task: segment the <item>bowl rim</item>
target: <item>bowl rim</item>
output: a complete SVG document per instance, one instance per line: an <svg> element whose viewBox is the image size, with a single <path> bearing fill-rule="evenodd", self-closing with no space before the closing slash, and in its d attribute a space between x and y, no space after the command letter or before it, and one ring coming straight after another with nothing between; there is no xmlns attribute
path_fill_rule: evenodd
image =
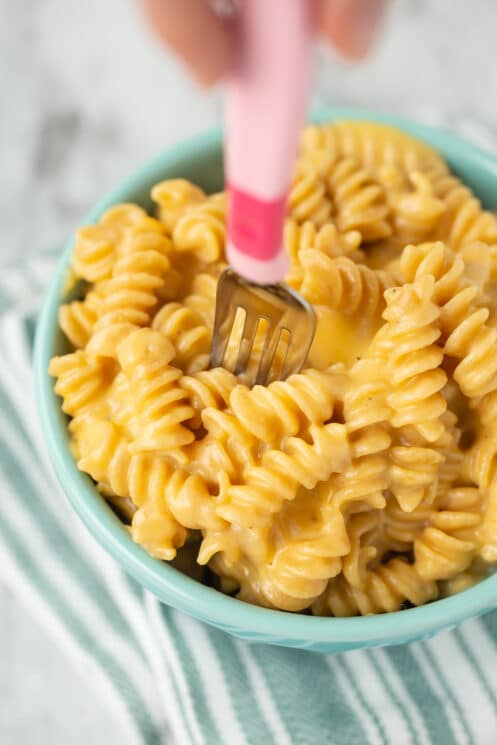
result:
<svg viewBox="0 0 497 745"><path fill-rule="evenodd" d="M127 572L164 602L212 624L252 638L284 643L291 640L312 644L360 645L393 644L428 635L485 612L497 604L497 573L458 594L419 607L377 615L340 618L309 616L255 606L226 595L183 574L173 567L150 556L142 547L135 543L86 475L78 471L68 446L66 426L48 369L57 330L57 310L62 300L73 244L72 237L66 244L46 294L37 325L34 354L35 387L39 416L50 459L63 491L82 521L97 540ZM482 169L497 179L497 158L454 135L413 121L403 117L347 107L325 108L316 109L311 118L315 123L345 119L368 120L396 126L427 142L450 159L470 162L475 170ZM160 179L160 173L184 158L201 158L209 149L222 145L222 129L216 129L196 136L170 148L142 165L97 203L81 224L94 223L105 209L126 199L126 194Z"/></svg>

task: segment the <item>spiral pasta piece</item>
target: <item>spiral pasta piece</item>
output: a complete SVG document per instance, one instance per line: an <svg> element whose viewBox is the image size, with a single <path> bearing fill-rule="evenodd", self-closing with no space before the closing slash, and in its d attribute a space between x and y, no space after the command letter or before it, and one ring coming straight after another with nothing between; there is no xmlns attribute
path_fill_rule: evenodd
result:
<svg viewBox="0 0 497 745"><path fill-rule="evenodd" d="M169 234L171 235L178 221L188 208L203 203L207 197L204 192L186 179L169 179L158 183L152 188L151 193L152 200L157 204L157 210L158 218L165 227Z"/></svg>
<svg viewBox="0 0 497 745"><path fill-rule="evenodd" d="M327 223L319 229L312 221L306 221L300 224L292 218L287 218L284 227L284 244L293 266L300 266L300 254L308 249L315 249L333 258L340 256L355 257L361 255L360 249L361 235L357 230L353 230L341 233L333 223Z"/></svg>
<svg viewBox="0 0 497 745"><path fill-rule="evenodd" d="M304 271L301 264L301 256L309 249L313 249L323 253L333 258L345 256L357 262L364 258L364 254L359 248L361 241L361 234L357 231L352 230L341 234L333 223L327 223L318 229L313 222L307 221L300 224L292 218L286 218L283 238L286 251L290 259L291 265L286 281L291 287L300 288L303 280Z"/></svg>
<svg viewBox="0 0 497 745"><path fill-rule="evenodd" d="M356 431L365 430L369 427L390 421L391 410L386 398L390 388L390 382L385 359L382 348L382 332L378 332L372 342L365 356L355 362L350 371L350 384L344 396L344 415L349 431Z"/></svg>
<svg viewBox="0 0 497 745"><path fill-rule="evenodd" d="M232 484L227 488L223 497L218 506L218 514L229 522L247 527L265 522L268 517L280 510L284 501L295 499L299 485L311 490L318 482L327 480L332 473L344 470L349 462L350 455L346 429L342 424L331 423L321 427L313 425L309 427L310 443L296 437L287 437L279 450L271 449L263 453L260 464L245 467L243 484Z"/></svg>
<svg viewBox="0 0 497 745"><path fill-rule="evenodd" d="M211 331L204 323L202 318L192 310L180 303L172 302L163 306L153 319L152 327L165 335L174 344L175 354L173 360L174 364L189 374L207 368L209 359L211 340Z"/></svg>
<svg viewBox="0 0 497 745"><path fill-rule="evenodd" d="M99 220L99 224L117 230L121 238L124 237L129 229L134 229L136 225L149 218L149 216L143 208L133 203L119 203L111 207L104 212Z"/></svg>
<svg viewBox="0 0 497 745"><path fill-rule="evenodd" d="M129 448L129 440L120 428L111 422L103 420L85 421L78 429L79 442L86 441L82 448L83 453L78 462L78 468L87 473L99 484L99 490L112 497L112 501L116 501L114 497L127 498L136 509L130 510L131 523L130 533L134 541L144 546L151 555L163 560L172 560L176 555L177 549L184 544L187 534L186 528L174 518L167 504L166 488L172 472L172 466L168 461L160 456L132 455ZM81 432L86 428L87 432Z"/></svg>
<svg viewBox="0 0 497 745"><path fill-rule="evenodd" d="M158 301L158 293L166 281L170 268L170 263L166 255L156 250L136 251L116 261L112 277L105 288L105 293L102 303L100 316L95 326L95 331L120 323L127 323L139 326L144 326L150 324L150 316Z"/></svg>
<svg viewBox="0 0 497 745"><path fill-rule="evenodd" d="M432 300L434 281L426 277L416 283L386 291L387 308L383 314L389 326L386 332L389 346L389 369L393 390L387 398L393 413L391 421L395 428L413 428L424 441L433 442L441 436L444 427L439 417L445 412L447 404L440 392L447 382L447 378L440 366L444 353L436 344L441 334L438 326L439 310Z"/></svg>
<svg viewBox="0 0 497 745"><path fill-rule="evenodd" d="M456 176L445 174L433 180L433 186L434 194L445 204L445 210L438 227L436 237L446 242L455 251L461 250L466 244L476 241L481 241L490 245L497 243L497 219L493 213L483 210L480 202L469 189Z"/></svg>
<svg viewBox="0 0 497 745"><path fill-rule="evenodd" d="M432 301L434 282L431 277L425 277L410 285L386 291L387 307L383 315L387 322L384 339L388 347L388 366L393 389L386 399L392 411L391 422L398 433L398 443L390 449L390 486L403 510L412 511L430 494L435 495L438 468L444 457L435 445L445 433L444 421L440 418L448 406L441 392L447 381L446 375L440 367L444 354L436 343L441 333L438 325L439 309Z"/></svg>
<svg viewBox="0 0 497 745"><path fill-rule="evenodd" d="M324 179L316 169L308 167L299 167L296 171L288 199L288 215L298 223L311 222L319 228L330 220L332 205L327 195Z"/></svg>
<svg viewBox="0 0 497 745"><path fill-rule="evenodd" d="M226 229L225 230L226 212L227 206L225 192L207 197L205 201L197 205L191 206L177 221L172 234L175 247L179 252L187 251L207 263L215 262L222 258L224 250Z"/></svg>
<svg viewBox="0 0 497 745"><path fill-rule="evenodd" d="M391 414L387 401L389 382L381 344L381 334L379 331L373 340L365 357L356 361L350 371L350 385L344 396L343 415L349 432L353 458L350 467L343 473L333 478L330 486L333 503L345 514L364 509L382 509L385 505L384 493L388 485L388 466L387 455L391 442L391 438L386 426Z"/></svg>
<svg viewBox="0 0 497 745"><path fill-rule="evenodd" d="M194 278L191 289L191 293L184 298L183 303L185 306L201 317L205 325L209 327L213 325L216 293L217 285L217 278L207 273L200 273Z"/></svg>
<svg viewBox="0 0 497 745"><path fill-rule="evenodd" d="M252 434L245 429L237 418L228 410L221 410L211 407L207 407L201 411L202 424L209 436L223 444L238 470L243 469L246 464L256 463L258 451L260 444Z"/></svg>
<svg viewBox="0 0 497 745"><path fill-rule="evenodd" d="M168 481L165 491L167 503L173 515L181 524L190 529L201 530L209 529L217 530L225 526L225 522L216 512L216 502L215 497L211 495L205 482L198 473L189 474L181 469L176 469Z"/></svg>
<svg viewBox="0 0 497 745"><path fill-rule="evenodd" d="M455 256L450 249L440 242L406 247L401 260L401 269L408 282L410 277L432 276L435 280L433 299L441 307L440 324L445 345L444 350L446 354L460 360L453 374L455 380L465 395L472 399L478 398L492 392L497 389L497 330L487 323L489 316L489 308L479 307L476 302L479 294L478 288L466 279L464 262L460 256Z"/></svg>
<svg viewBox="0 0 497 745"><path fill-rule="evenodd" d="M385 289L394 285L395 281L394 277L385 271L371 269L365 265L356 263L345 257L332 258L314 249L310 249L301 253L301 265L303 272L302 282L298 288L302 295L310 302L316 304L325 304L336 310L349 314L362 310L368 316L373 316L383 305L383 294Z"/></svg>
<svg viewBox="0 0 497 745"><path fill-rule="evenodd" d="M94 290L88 293L83 300L76 300L60 306L58 314L59 325L67 338L74 348L84 348L87 344L92 334L100 310L102 299L98 291Z"/></svg>
<svg viewBox="0 0 497 745"><path fill-rule="evenodd" d="M129 493L132 500L137 507L131 523L131 535L134 541L144 546L149 553L158 558L168 560L175 558L177 551L185 542L187 538L187 531L182 523L178 522L173 515L167 501L167 485L171 477L173 468L168 460L159 455L137 454L131 456L127 474Z"/></svg>
<svg viewBox="0 0 497 745"><path fill-rule="evenodd" d="M322 425L331 419L336 401L341 399L346 381L345 376L341 370L324 372L309 370L293 375L284 381L274 381L267 386L257 385L250 389L242 385L235 386L230 397L230 408L245 429L264 442L271 443L286 435L295 435L303 428L310 424Z"/></svg>
<svg viewBox="0 0 497 745"><path fill-rule="evenodd" d="M413 189L406 191L402 190L391 198L392 217L395 228L396 240L403 246L410 243L417 243L426 240L434 235L445 209L444 201L435 196L433 186L427 175L418 171L409 174L409 180Z"/></svg>
<svg viewBox="0 0 497 745"><path fill-rule="evenodd" d="M224 485L236 480L240 472L242 465L238 457L239 451L238 447L232 448L228 442L218 438L211 433L193 442L183 449L187 457L188 471L199 474L209 489L218 490ZM191 420L187 423L193 427ZM252 457L249 453L249 463Z"/></svg>
<svg viewBox="0 0 497 745"><path fill-rule="evenodd" d="M476 532L481 520L481 494L479 490L471 487L459 487L451 490L439 506L439 510L432 514L428 525L414 543L415 567L422 578L429 580L443 580L451 578L467 569L475 556L477 547Z"/></svg>
<svg viewBox="0 0 497 745"><path fill-rule="evenodd" d="M88 474L97 482L103 483L116 495L122 497L130 497L129 478L128 474L132 455L129 450L129 440L122 429L114 423L106 420L90 419L77 424L72 431L76 431L79 445L80 457L77 464L79 469Z"/></svg>
<svg viewBox="0 0 497 745"><path fill-rule="evenodd" d="M331 194L336 211L336 222L339 229L344 232L352 230L356 230L360 232L363 241L367 243L389 237L392 233L392 228L389 222L390 210L385 190L381 184L374 180L369 173L351 158L345 158L334 165L328 177L327 182L328 189Z"/></svg>
<svg viewBox="0 0 497 745"><path fill-rule="evenodd" d="M313 609L317 615L348 616L398 611L406 601L416 606L434 600L438 597L438 589L435 582L424 579L419 575L415 566L410 564L404 558L394 558L386 564L382 565L370 571L364 591L351 586L342 575L332 579L323 595L315 605Z"/></svg>
<svg viewBox="0 0 497 745"><path fill-rule="evenodd" d="M133 204L121 204L113 207L103 214L98 224L84 226L77 231L72 260L77 276L91 282L96 282L107 279L111 276L120 243L127 228L133 225L147 215L143 209Z"/></svg>
<svg viewBox="0 0 497 745"><path fill-rule="evenodd" d="M115 366L104 359L97 359L89 355L82 349L72 353L52 358L49 367L49 374L57 379L54 388L55 392L63 399L62 410L73 417L82 414L101 399L109 388L115 374Z"/></svg>
<svg viewBox="0 0 497 745"><path fill-rule="evenodd" d="M376 510L384 508L385 504L384 492L388 486L387 469L387 464L384 452L388 446L389 438L382 433L376 440L380 450L378 454L373 453L352 460L352 464L342 473L333 478L329 486L333 504L344 514L349 514L366 509Z"/></svg>
<svg viewBox="0 0 497 745"><path fill-rule="evenodd" d="M136 329L120 345L118 349L119 361L125 374L129 377L131 388L135 398L138 422L141 425L130 448L132 452L140 452L153 451L167 453L178 449L194 440L194 433L182 424L192 417L194 410L187 404L185 391L178 385L182 372L168 364L174 356L174 347L160 332L149 329Z"/></svg>
<svg viewBox="0 0 497 745"><path fill-rule="evenodd" d="M196 428L201 425L201 412L208 407L222 409L228 406L231 393L238 382L236 377L231 373L223 368L215 368L197 372L192 375L182 377L179 382L187 394L189 402L195 413L194 417L188 422L191 427Z"/></svg>
<svg viewBox="0 0 497 745"><path fill-rule="evenodd" d="M259 575L261 594L264 604L290 611L298 611L308 607L325 589L330 578L334 577L342 570L342 557L347 554L350 544L342 515L337 509L328 509L324 520L319 526L319 530L312 534L285 540L282 546L276 550L269 563L262 568Z"/></svg>

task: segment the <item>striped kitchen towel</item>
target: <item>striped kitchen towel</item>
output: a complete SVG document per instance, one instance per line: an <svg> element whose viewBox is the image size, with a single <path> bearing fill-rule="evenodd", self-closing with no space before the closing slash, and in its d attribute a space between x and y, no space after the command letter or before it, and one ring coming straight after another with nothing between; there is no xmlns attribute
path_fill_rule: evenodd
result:
<svg viewBox="0 0 497 745"><path fill-rule="evenodd" d="M127 577L93 540L71 512L56 483L44 449L33 399L31 361L36 312L55 261L51 255L42 255L20 267L5 267L0 273L0 577L65 652L95 693L95 702L119 720L128 734L126 745L466 745L494 745L497 741L497 612L469 622L434 639L400 647L353 651L335 656L243 643L165 606Z"/></svg>

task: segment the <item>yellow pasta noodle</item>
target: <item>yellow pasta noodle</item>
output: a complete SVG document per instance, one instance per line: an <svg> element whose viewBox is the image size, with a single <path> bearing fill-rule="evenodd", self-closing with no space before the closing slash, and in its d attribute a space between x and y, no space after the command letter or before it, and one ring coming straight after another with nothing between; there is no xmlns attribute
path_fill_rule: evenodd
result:
<svg viewBox="0 0 497 745"><path fill-rule="evenodd" d="M146 216L144 210L133 204L120 204L105 212L97 225L89 225L78 230L76 234L76 241L73 253L73 266L77 276L90 282L94 282L109 278L112 273L119 245L127 229Z"/></svg>
<svg viewBox="0 0 497 745"><path fill-rule="evenodd" d="M222 193L208 197L205 201L186 210L176 223L173 232L174 245L179 252L188 251L207 263L218 261L222 255L224 249L225 237L226 196Z"/></svg>
<svg viewBox="0 0 497 745"><path fill-rule="evenodd" d="M151 191L151 197L158 206L158 218L164 225L167 231L171 234L179 219L189 207L200 204L205 201L206 196L203 191L185 179L170 179L156 184Z"/></svg>
<svg viewBox="0 0 497 745"><path fill-rule="evenodd" d="M299 290L311 303L328 305L335 309L350 314L362 309L368 318L375 315L378 308L383 305L383 291L394 284L394 278L385 271L376 271L362 264L358 264L345 257L332 258L314 249L309 249L301 254L301 265L303 269L303 277Z"/></svg>
<svg viewBox="0 0 497 745"><path fill-rule="evenodd" d="M80 414L93 405L99 402L105 394L115 374L115 367L105 359L97 359L87 354L83 349L70 354L52 358L49 369L50 374L57 378L55 390L63 399L62 408L64 412L74 417Z"/></svg>
<svg viewBox="0 0 497 745"><path fill-rule="evenodd" d="M330 578L339 574L342 568L342 556L347 554L350 548L350 544L343 518L336 508L327 508L312 531L303 531L304 534L286 540L275 553L271 560L260 572L261 593L264 604L290 611L297 611L307 607L324 591Z"/></svg>
<svg viewBox="0 0 497 745"><path fill-rule="evenodd" d="M341 398L346 381L343 371L339 368L325 372L310 370L292 376L285 381L275 381L266 387L259 385L249 390L243 385L235 387L230 397L230 406L234 414L245 428L264 442L271 443L287 435L296 435L304 427L310 424L321 425L331 419L336 400Z"/></svg>
<svg viewBox="0 0 497 745"><path fill-rule="evenodd" d="M289 215L298 223L311 222L319 228L329 221L332 210L332 204L327 194L326 186L322 175L315 169L303 163L297 170L288 199L288 205Z"/></svg>
<svg viewBox="0 0 497 745"><path fill-rule="evenodd" d="M445 208L444 202L435 196L433 185L426 174L415 170L409 174L407 185L403 180L401 176L393 169L399 179L386 186L392 213L391 219L394 226L394 239L401 250L406 244L417 243L427 240L435 235Z"/></svg>
<svg viewBox="0 0 497 745"><path fill-rule="evenodd" d="M299 485L312 490L319 481L326 481L333 472L340 472L344 470L349 460L349 449L344 425L332 423L321 427L314 425L309 426L309 442L297 437L288 437L281 443L281 449L269 449L263 453L260 464L245 467L243 484L230 484L219 504L218 513L229 522L247 526L263 521L280 510L285 500L295 499Z"/></svg>
<svg viewBox="0 0 497 745"><path fill-rule="evenodd" d="M172 302L163 306L153 319L152 327L160 331L173 343L175 349L174 364L189 374L207 367L210 353L211 331L204 323L200 315L182 303Z"/></svg>
<svg viewBox="0 0 497 745"><path fill-rule="evenodd" d="M439 224L436 237L446 241L450 247L457 251L473 241L482 241L489 244L497 243L497 219L493 213L483 210L480 202L471 191L455 176L448 174L434 180L434 194L445 204L445 210Z"/></svg>
<svg viewBox="0 0 497 745"><path fill-rule="evenodd" d="M416 283L387 291L387 308L384 314L387 324L384 341L389 347L389 371L392 390L387 397L387 401L392 410L391 423L397 431L396 441L391 450L390 478L391 488L403 510L412 511L436 488L437 470L444 457L434 445L444 434L444 424L441 418L446 409L446 401L440 392L447 382L446 374L440 367L444 354L436 343L441 334L438 324L439 310L432 300L434 281L431 277L424 277Z"/></svg>
<svg viewBox="0 0 497 745"><path fill-rule="evenodd" d="M136 329L120 345L118 351L119 361L125 374L129 377L136 404L138 433L129 448L134 452L152 451L166 453L194 441L194 434L182 424L195 413L186 400L186 394L177 383L182 374L180 370L168 364L174 356L174 349L168 339L159 332L149 329Z"/></svg>
<svg viewBox="0 0 497 745"><path fill-rule="evenodd" d="M339 575L335 580L331 580L323 595L315 605L314 610L318 615L348 616L397 611L407 601L413 605L421 605L438 597L438 589L435 582L421 578L415 567L402 558L396 558L370 571L365 590L355 588L348 584L343 575Z"/></svg>
<svg viewBox="0 0 497 745"><path fill-rule="evenodd" d="M478 527L481 521L482 497L479 489L470 487L459 487L451 490L438 505L438 510L433 512L427 526L422 533L414 542L415 566L420 575L426 579L433 580L450 579L467 569L475 556L478 545Z"/></svg>
<svg viewBox="0 0 497 745"><path fill-rule="evenodd" d="M362 240L366 243L389 237L393 231L389 222L390 210L386 192L383 186L373 178L351 158L346 158L337 162L331 170L327 180L327 185L335 206L337 227L342 231L357 230L361 233Z"/></svg>
<svg viewBox="0 0 497 745"><path fill-rule="evenodd" d="M464 394L471 398L477 398L494 391L497 387L497 329L492 325L487 323L490 313L489 308L476 304L480 294L479 288L466 277L464 261L441 243L406 247L400 264L405 277L429 275L435 278L434 300L441 308L440 325L445 344L446 354L460 361L453 373L455 379Z"/></svg>
<svg viewBox="0 0 497 745"><path fill-rule="evenodd" d="M67 338L74 348L82 348L86 346L93 332L101 308L102 298L97 290L92 290L87 294L83 300L76 300L60 306L58 315L59 325Z"/></svg>

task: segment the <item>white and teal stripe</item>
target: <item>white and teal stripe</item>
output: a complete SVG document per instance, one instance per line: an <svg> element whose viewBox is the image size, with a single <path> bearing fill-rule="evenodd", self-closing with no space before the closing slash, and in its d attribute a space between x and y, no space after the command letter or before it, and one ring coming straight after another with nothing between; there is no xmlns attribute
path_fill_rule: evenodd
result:
<svg viewBox="0 0 497 745"><path fill-rule="evenodd" d="M401 647L355 651L333 657L296 650L245 644L164 606L129 579L97 545L69 510L50 470L37 421L31 390L31 356L35 313L54 262L45 256L23 268L11 268L1 273L0 322L0 579L15 593L48 634L52 635L96 694L96 698L125 727L132 745L355 745L495 745L497 728L497 613L467 623L432 640Z"/></svg>

